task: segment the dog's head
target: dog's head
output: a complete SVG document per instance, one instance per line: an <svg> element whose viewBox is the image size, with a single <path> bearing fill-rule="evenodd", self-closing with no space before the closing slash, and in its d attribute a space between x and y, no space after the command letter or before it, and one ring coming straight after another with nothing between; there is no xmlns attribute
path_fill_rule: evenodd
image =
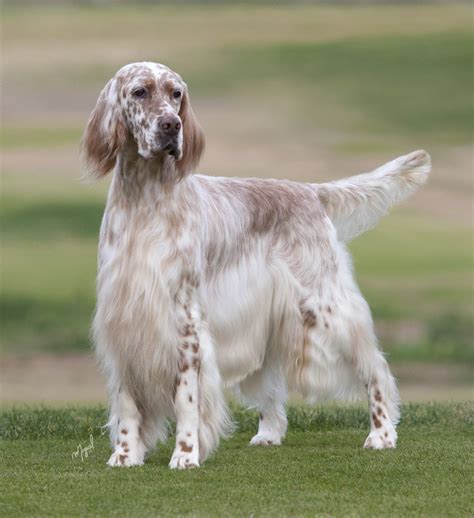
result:
<svg viewBox="0 0 474 518"><path fill-rule="evenodd" d="M180 176L189 172L197 165L204 148L204 136L191 107L186 85L179 75L164 65L148 62L130 64L120 69L106 85L99 96L97 103L90 116L83 139L82 148L87 167L92 176L99 177L104 175L114 167L118 154L129 141L136 146L138 154L145 160L152 160L162 156L170 155L175 162Z"/></svg>

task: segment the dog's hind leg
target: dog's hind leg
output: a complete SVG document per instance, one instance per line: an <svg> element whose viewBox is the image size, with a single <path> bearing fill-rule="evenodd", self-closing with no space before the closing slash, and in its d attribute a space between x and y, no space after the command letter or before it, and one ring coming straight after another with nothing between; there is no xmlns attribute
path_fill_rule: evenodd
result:
<svg viewBox="0 0 474 518"><path fill-rule="evenodd" d="M397 435L395 427L399 419L399 396L395 381L390 371L388 364L380 351L377 348L373 353L373 357L369 369L365 365L359 372L368 392L370 419L370 432L364 444L364 448L383 449L396 447Z"/></svg>
<svg viewBox="0 0 474 518"><path fill-rule="evenodd" d="M258 433L250 440L250 445L280 445L286 433L287 427L287 420L285 408L285 404L287 399L287 391L283 373L278 367L266 364L266 361L261 369L244 380L240 385L240 394L245 402L251 406L257 408L259 412L259 418Z"/></svg>
<svg viewBox="0 0 474 518"><path fill-rule="evenodd" d="M363 447L376 449L395 448L397 439L397 435L395 427L399 420L399 395L395 380L392 375L386 360L378 347L369 310L364 301L365 318L350 326L350 351L352 362L355 367L358 376L366 388L368 393L370 417L370 432Z"/></svg>

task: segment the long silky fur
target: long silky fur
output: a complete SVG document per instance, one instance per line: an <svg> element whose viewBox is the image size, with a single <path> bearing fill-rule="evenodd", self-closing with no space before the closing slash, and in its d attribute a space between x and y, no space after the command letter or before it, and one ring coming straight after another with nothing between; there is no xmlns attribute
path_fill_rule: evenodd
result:
<svg viewBox="0 0 474 518"><path fill-rule="evenodd" d="M281 435L286 429L284 406L287 389L298 391L310 401L353 397L364 384L370 390L374 383L383 392L388 416L395 425L399 417L397 387L375 337L370 310L355 282L346 242L375 225L394 203L402 201L424 183L430 170L430 157L422 150L396 159L370 173L319 185L277 180L222 178L191 174L203 151L204 139L186 96L180 114L189 134L184 134L184 153L180 161L164 155L148 159L141 157L130 128L126 129L125 119L116 102L121 97L117 85L144 70L172 75L167 67L146 63L126 68L103 91L85 132L83 150L87 168L95 177L114 171L101 229L97 289L98 302L92 330L98 358L108 379L111 439L115 444L118 427L118 393L125 388L138 409L141 437L147 450L166 437L166 420L174 418L182 339L179 331L183 315L193 319L199 339L199 445L201 462L233 428L223 394L223 386L235 387L245 401L259 409L268 405Z"/></svg>
<svg viewBox="0 0 474 518"><path fill-rule="evenodd" d="M375 226L381 217L387 214L393 205L404 200L426 182L428 175L431 170L431 163L429 155L424 151L419 150L398 158L371 172L332 182L324 183L318 186L318 195L326 211L336 227L340 241L347 242Z"/></svg>

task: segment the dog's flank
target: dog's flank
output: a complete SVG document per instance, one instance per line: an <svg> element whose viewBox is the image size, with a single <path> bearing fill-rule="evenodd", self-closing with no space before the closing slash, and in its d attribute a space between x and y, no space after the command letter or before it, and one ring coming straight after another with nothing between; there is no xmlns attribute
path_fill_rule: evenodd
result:
<svg viewBox="0 0 474 518"><path fill-rule="evenodd" d="M166 437L168 419L177 419L177 437L169 467L183 469L198 467L232 429L223 391L225 385L233 387L240 398L260 411L259 431L251 441L253 445L280 445L286 432L285 404L288 390L296 390L311 402L335 397L352 399L363 386L369 398L371 430L364 447L379 449L396 447L399 400L397 387L375 337L370 311L354 280L345 241L373 226L392 204L403 199L423 182L429 169L429 156L416 151L368 174L322 185L276 180L222 178L191 174L204 149L204 137L191 107L186 83L167 67L153 63L137 63L123 67L105 87L90 118L83 141L84 160L92 177L114 172L101 229L97 286L97 306L92 329L96 351L108 381L110 438L114 451L108 462L112 466L139 466L158 441Z"/></svg>

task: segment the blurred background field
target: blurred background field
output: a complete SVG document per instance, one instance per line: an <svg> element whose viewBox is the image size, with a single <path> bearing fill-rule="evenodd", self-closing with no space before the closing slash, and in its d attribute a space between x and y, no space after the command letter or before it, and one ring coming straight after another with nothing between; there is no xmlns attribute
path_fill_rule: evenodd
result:
<svg viewBox="0 0 474 518"><path fill-rule="evenodd" d="M100 6L7 2L2 11L2 107L1 146L2 155L1 214L1 371L3 401L78 400L102 399L102 386L90 358L89 326L93 311L97 237L108 182L88 186L80 182L79 143L83 127L103 85L125 62L148 60L163 62L179 72L189 85L193 106L207 134L207 150L199 171L216 175L273 177L318 182L370 170L396 156L421 147L431 152L434 168L429 184L406 204L398 208L374 230L350 244L360 285L372 308L381 342L401 380L402 393L409 399L472 399L471 384L474 364L472 274L473 255L472 214L472 8L470 4L376 5L328 5L280 3L213 4L196 2L157 6L139 3L112 7L112 1Z"/></svg>

